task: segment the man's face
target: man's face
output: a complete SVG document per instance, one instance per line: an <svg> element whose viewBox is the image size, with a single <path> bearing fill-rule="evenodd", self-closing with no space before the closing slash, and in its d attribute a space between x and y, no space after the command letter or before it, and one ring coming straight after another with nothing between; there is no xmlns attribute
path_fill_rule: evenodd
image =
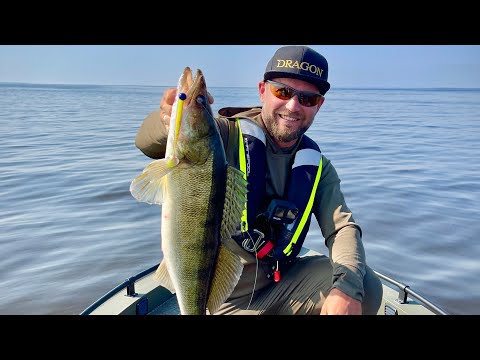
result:
<svg viewBox="0 0 480 360"><path fill-rule="evenodd" d="M313 122L315 116L323 103L324 97L316 105L309 107L302 105L299 101L299 97L296 93L291 99L283 100L275 96L271 91L270 86L278 88L283 84L288 86L296 90L305 91L319 94L318 88L313 84L300 80L288 78L277 78L272 80L276 83L271 85L267 82L259 82L259 90L260 98L263 104L262 111L262 117L266 128L276 143L281 147L287 147L292 146L301 135L306 132Z"/></svg>

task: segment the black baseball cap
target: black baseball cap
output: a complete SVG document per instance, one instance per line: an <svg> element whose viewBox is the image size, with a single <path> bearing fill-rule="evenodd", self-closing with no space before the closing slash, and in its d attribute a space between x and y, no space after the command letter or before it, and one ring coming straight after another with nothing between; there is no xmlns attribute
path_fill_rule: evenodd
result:
<svg viewBox="0 0 480 360"><path fill-rule="evenodd" d="M327 81L328 77L328 63L324 56L312 49L306 46L285 46L278 49L267 64L264 76L264 80L268 80L276 78L292 78L302 80L313 84L317 86L323 96L330 88L330 83Z"/></svg>

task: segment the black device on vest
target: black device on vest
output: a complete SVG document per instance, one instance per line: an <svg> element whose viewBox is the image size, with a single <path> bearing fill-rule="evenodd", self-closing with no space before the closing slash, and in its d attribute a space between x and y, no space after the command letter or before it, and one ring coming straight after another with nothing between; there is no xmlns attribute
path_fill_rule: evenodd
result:
<svg viewBox="0 0 480 360"><path fill-rule="evenodd" d="M291 237L291 233L287 230L287 226L292 224L297 219L298 209L294 204L288 201L277 199L273 199L264 213L259 214L256 218L253 228L254 228L252 238L243 239L242 246L247 251L256 253L257 258L261 259L268 255L270 257L274 253L282 252L283 249L274 250L278 245L289 244Z"/></svg>

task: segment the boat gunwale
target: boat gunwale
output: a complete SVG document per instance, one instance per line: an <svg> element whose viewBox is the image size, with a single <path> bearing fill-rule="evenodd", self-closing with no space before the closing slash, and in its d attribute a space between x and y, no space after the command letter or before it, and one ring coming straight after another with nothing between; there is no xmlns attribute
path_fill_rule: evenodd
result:
<svg viewBox="0 0 480 360"><path fill-rule="evenodd" d="M134 285L137 280L141 279L150 274L158 268L159 264L153 266L144 270L133 276L128 278L97 300L92 304L80 313L80 315L89 315L100 306L104 304L108 300L117 294L124 289Z"/></svg>
<svg viewBox="0 0 480 360"><path fill-rule="evenodd" d="M423 306L437 315L449 315L449 313L444 310L413 290L408 286L385 275L379 272L374 270L374 273L387 283L395 286L398 288L399 292L398 298L396 300L400 303L405 303L407 300L407 296L414 298L420 302Z"/></svg>
<svg viewBox="0 0 480 360"><path fill-rule="evenodd" d="M407 302L407 296L414 298L420 302L423 306L437 315L450 315L446 311L413 290L407 285L393 279L379 272L374 270L375 274L379 276L381 280L387 283L386 285L395 290L391 285L396 286L399 292L397 300L400 304ZM159 264L158 262L157 264L145 270L144 270L133 276L128 278L93 303L80 313L80 315L89 315L99 307L105 303L111 298L122 291L122 290L127 288L127 294L132 293L133 296L135 282L145 277L150 274L158 268Z"/></svg>

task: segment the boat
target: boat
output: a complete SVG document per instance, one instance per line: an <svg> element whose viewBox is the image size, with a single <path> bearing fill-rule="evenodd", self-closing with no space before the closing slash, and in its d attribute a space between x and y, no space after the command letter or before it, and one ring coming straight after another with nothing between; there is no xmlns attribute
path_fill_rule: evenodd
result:
<svg viewBox="0 0 480 360"><path fill-rule="evenodd" d="M152 278L159 264L157 264L125 280L82 311L79 315L181 315L175 295L159 284ZM383 288L383 295L382 302L377 315L449 315L446 311L419 294L407 285L388 277L381 273L374 270L381 280ZM303 247L299 256L322 255L319 252Z"/></svg>

